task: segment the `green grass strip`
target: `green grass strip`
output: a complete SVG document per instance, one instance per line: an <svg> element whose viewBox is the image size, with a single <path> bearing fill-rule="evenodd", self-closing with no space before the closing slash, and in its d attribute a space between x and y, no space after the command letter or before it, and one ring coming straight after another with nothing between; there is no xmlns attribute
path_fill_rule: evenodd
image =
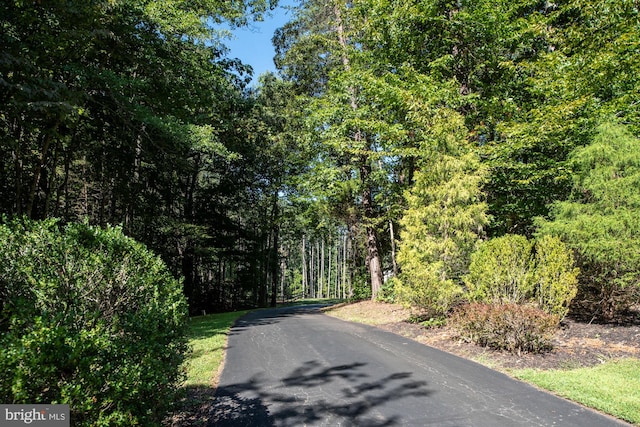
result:
<svg viewBox="0 0 640 427"><path fill-rule="evenodd" d="M624 359L615 361L610 361L594 367L565 370L550 370L546 371L529 369L517 370L512 372L515 377L534 384L566 398L640 426L640 359Z"/></svg>
<svg viewBox="0 0 640 427"><path fill-rule="evenodd" d="M238 311L234 312L222 313L196 317L190 319L189 337L189 341L192 351L186 363L187 375L185 386L210 386L213 376L217 373L224 356L228 334L230 329L233 324L240 316L244 315L248 311Z"/></svg>

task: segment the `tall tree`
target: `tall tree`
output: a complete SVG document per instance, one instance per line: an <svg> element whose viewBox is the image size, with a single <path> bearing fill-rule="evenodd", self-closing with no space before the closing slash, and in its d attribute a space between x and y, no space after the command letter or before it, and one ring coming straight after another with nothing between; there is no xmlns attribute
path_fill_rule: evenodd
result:
<svg viewBox="0 0 640 427"><path fill-rule="evenodd" d="M213 285L216 256L223 271L237 261L238 237L242 228L237 218L247 213L249 204L243 206L234 200L233 190L247 194L250 180L238 179L243 169L241 157L255 161L242 142L252 104L246 101L241 78L247 67L225 58L215 23L226 21L238 26L266 12L270 4L262 0L228 3L207 0L196 3L182 1L102 1L3 2L0 6L1 32L0 76L4 89L0 95L0 133L2 214L36 217L58 216L69 222L85 218L95 224L122 223L127 233L147 243L166 259L176 274L185 276L185 289L195 310L199 304L212 305L200 298ZM207 212L211 200L219 203ZM232 186L223 186L230 176Z"/></svg>
<svg viewBox="0 0 640 427"><path fill-rule="evenodd" d="M407 192L407 208L401 220L402 230L398 258L403 270L394 286L398 296L403 302L430 310L434 314L441 315L446 313L463 293L462 277L468 272L471 254L484 236L484 228L489 222L481 190L481 185L487 170L481 165L479 157L471 148L467 131L463 123L464 118L454 111L443 109L432 122L423 144L427 145L424 156L420 158L420 168L416 175L416 181L411 190Z"/></svg>
<svg viewBox="0 0 640 427"><path fill-rule="evenodd" d="M570 165L573 171L574 185L571 199L552 204L552 215L550 220L539 219L540 233L560 236L576 253L582 276L580 302L589 304L583 309L595 316L610 320L640 301L640 224L637 220L640 212L640 138L633 136L626 127L610 119L599 126L595 137L589 145L577 149L570 155Z"/></svg>

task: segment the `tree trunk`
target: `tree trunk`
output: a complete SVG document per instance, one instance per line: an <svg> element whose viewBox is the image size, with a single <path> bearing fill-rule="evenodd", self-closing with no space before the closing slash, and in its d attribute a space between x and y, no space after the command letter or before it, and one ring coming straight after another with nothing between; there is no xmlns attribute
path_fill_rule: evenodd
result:
<svg viewBox="0 0 640 427"><path fill-rule="evenodd" d="M307 277L306 254L306 246L305 237L303 234L302 241L301 253L302 259L302 298L304 298L306 294L308 288Z"/></svg>
<svg viewBox="0 0 640 427"><path fill-rule="evenodd" d="M371 299L376 299L378 293L382 287L383 278L381 258L379 253L378 240L375 228L372 223L375 217L371 188L368 183L371 172L371 167L363 161L363 164L360 169L361 179L363 183L363 189L362 200L365 219L367 222L366 226L367 240L367 267L370 275L371 285Z"/></svg>
<svg viewBox="0 0 640 427"><path fill-rule="evenodd" d="M342 270L342 298L346 300L346 295L347 273L347 249L348 233L346 230L343 239Z"/></svg>
<svg viewBox="0 0 640 427"><path fill-rule="evenodd" d="M40 180L47 160L50 145L53 139L59 125L58 121L44 137L43 143L38 164L35 166L34 175L29 192L27 205L25 213L27 217L32 218L35 199L37 190L40 184Z"/></svg>
<svg viewBox="0 0 640 427"><path fill-rule="evenodd" d="M273 236L272 241L271 278L271 299L270 303L271 307L276 307L277 303L278 277L280 266L278 250L279 250L279 225L278 218L279 214L278 201L278 192L276 191L273 197L272 214L272 232Z"/></svg>
<svg viewBox="0 0 640 427"><path fill-rule="evenodd" d="M382 264L378 246L378 241L373 222L375 216L375 212L373 208L372 190L370 181L371 171L369 160L364 154L359 160L360 179L362 186L362 199L365 221L366 219L367 245L367 267L370 275L371 293L371 298L375 299L382 286ZM349 59L347 55L347 41L345 36L343 23L339 6L336 4L334 7L334 12L336 19L336 27L339 43L343 51L341 59L346 72L350 71L350 66ZM354 144L357 148L362 144L369 144L366 135L363 135L361 131L357 130L354 135ZM356 88L349 88L351 108L355 110L359 108L356 95Z"/></svg>
<svg viewBox="0 0 640 427"><path fill-rule="evenodd" d="M394 277L397 277L399 272L396 257L396 253L395 234L394 229L393 220L389 219L389 225L391 245L391 250L393 270Z"/></svg>

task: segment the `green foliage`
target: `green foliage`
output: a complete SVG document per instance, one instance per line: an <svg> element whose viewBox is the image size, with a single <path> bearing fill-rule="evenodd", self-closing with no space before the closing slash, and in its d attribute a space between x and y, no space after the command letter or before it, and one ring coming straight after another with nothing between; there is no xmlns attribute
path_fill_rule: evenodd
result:
<svg viewBox="0 0 640 427"><path fill-rule="evenodd" d="M640 195L640 139L631 135L626 127L612 122L601 124L591 144L575 150L571 157L571 164L574 171L574 187L571 200L552 204L551 220L539 220L540 233L558 235L571 248L576 251L578 263L582 272L581 281L581 298L596 302L597 314L609 319L622 310L639 301L640 295Z"/></svg>
<svg viewBox="0 0 640 427"><path fill-rule="evenodd" d="M406 321L409 323L419 324L427 329L432 328L438 328L446 325L448 318L443 315L439 315L434 317L424 313L411 315Z"/></svg>
<svg viewBox="0 0 640 427"><path fill-rule="evenodd" d="M440 277L443 275L443 267L441 263L432 263L425 266L421 265L415 271L411 278L407 279L409 273L405 270L402 277L405 278L397 281L395 291L400 301L408 305L413 305L433 311L436 314L446 313L455 302L459 300L463 293L462 289L459 284L451 280L444 280ZM405 264L408 268L412 272L410 265Z"/></svg>
<svg viewBox="0 0 640 427"><path fill-rule="evenodd" d="M388 303L393 303L397 301L396 289L398 278L394 277L385 282L376 297L377 301Z"/></svg>
<svg viewBox="0 0 640 427"><path fill-rule="evenodd" d="M364 275L357 275L354 277L354 281L352 285L352 294L350 300L354 301L358 301L371 298L371 287Z"/></svg>
<svg viewBox="0 0 640 427"><path fill-rule="evenodd" d="M615 115L628 124L635 134L640 130L639 110L637 106L640 83L640 65L636 58L640 40L637 3L632 0L572 0L559 2L531 2L527 5L512 1L514 18L504 29L511 29L512 53L503 57L499 68L509 70L508 80L490 84L503 95L483 102L493 107L493 117L483 127L490 142L484 149L493 172L486 188L493 218L492 231L497 235L507 232L531 235L535 232L534 217L548 215L548 206L569 196L572 185L572 172L565 163L569 154L574 148L587 144L598 120L605 115Z"/></svg>
<svg viewBox="0 0 640 427"><path fill-rule="evenodd" d="M1 300L0 327L2 331L0 357L0 401L16 403L70 403L74 425L157 425L172 402L174 392L182 380L182 365L186 349L186 305L180 283L171 276L162 261L140 244L126 237L119 228L102 229L80 224L70 224L61 228L56 221L33 222L26 220L14 220L0 226L0 294Z"/></svg>
<svg viewBox="0 0 640 427"><path fill-rule="evenodd" d="M194 312L256 303L254 296L267 279L254 273L270 262L269 254L261 248L272 222L265 205L269 207L275 181L286 172L276 161L280 147L271 137L275 121L288 115L281 108L271 121L254 106L259 102L245 87L248 68L236 60L227 58L220 23L239 26L262 17L275 2L256 0L225 2L214 0L81 0L55 1L41 2L7 1L0 3L0 148L0 214L38 219L57 217L66 222L88 221L91 225L122 224L125 233L150 247L163 258L174 274L183 276L185 293ZM276 93L286 99L286 94L279 86L270 95Z"/></svg>
<svg viewBox="0 0 640 427"><path fill-rule="evenodd" d="M484 242L472 256L468 274L465 279L470 300L497 303L523 303L533 295L534 290L532 253L533 245L525 236L515 235L507 235Z"/></svg>
<svg viewBox="0 0 640 427"><path fill-rule="evenodd" d="M457 307L449 320L461 338L470 342L496 349L519 353L524 352L540 353L552 348L552 338L556 330L559 320L558 316L546 313L535 307L528 305L509 303L494 303L490 304L478 303L473 303Z"/></svg>
<svg viewBox="0 0 640 427"><path fill-rule="evenodd" d="M569 309L569 305L577 294L579 269L575 265L572 253L560 239L546 235L536 240L535 247L535 261L534 281L535 285L534 294L537 300L537 306L545 312L550 314L557 315L560 319L564 318Z"/></svg>
<svg viewBox="0 0 640 427"><path fill-rule="evenodd" d="M437 113L430 131L426 137L422 156L423 168L415 173L415 186L406 194L407 208L400 222L401 230L398 257L402 272L396 285L396 292L401 301L432 310L436 313L445 314L462 293L461 278L467 271L471 255L483 234L483 226L487 224L486 207L482 200L480 188L484 173L477 157L466 146L466 132L460 116L450 111L443 110Z"/></svg>
<svg viewBox="0 0 640 427"><path fill-rule="evenodd" d="M542 237L536 241L531 241L521 235L506 235L483 243L472 256L469 275L465 277L469 298L475 301L496 304L533 304L546 313L557 316L559 322L566 314L570 304L577 292L577 277L579 270L575 268L572 254L558 238L547 236Z"/></svg>

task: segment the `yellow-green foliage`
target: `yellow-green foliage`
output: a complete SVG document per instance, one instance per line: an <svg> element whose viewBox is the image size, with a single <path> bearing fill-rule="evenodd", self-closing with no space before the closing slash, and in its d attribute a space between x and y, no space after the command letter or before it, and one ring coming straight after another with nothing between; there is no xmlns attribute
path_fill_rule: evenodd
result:
<svg viewBox="0 0 640 427"><path fill-rule="evenodd" d="M465 279L470 299L483 302L508 303L522 303L532 295L534 286L531 255L533 246L526 237L518 235L506 235L501 237L495 238L483 243L471 257L470 271Z"/></svg>
<svg viewBox="0 0 640 427"><path fill-rule="evenodd" d="M480 187L484 174L478 158L465 148L465 130L459 117L451 113L440 118L439 133L431 135L433 146L420 170L415 174L415 186L405 195L408 207L401 221L402 229L398 257L403 272L396 283L396 292L400 301L430 309L443 314L462 293L461 278L467 272L470 256L483 232L483 227L487 222L486 207L481 198Z"/></svg>
<svg viewBox="0 0 640 427"><path fill-rule="evenodd" d="M534 304L547 313L557 315L560 319L566 315L570 303L577 293L577 276L579 271L574 265L574 261L571 253L561 240L551 236L543 236L536 241L529 241L526 237L517 235L505 235L483 243L472 256L469 274L465 278L469 299L480 302L504 304L521 304L525 303Z"/></svg>
<svg viewBox="0 0 640 427"><path fill-rule="evenodd" d="M570 303L576 295L578 286L578 279L579 269L574 267L574 261L572 253L560 239L547 235L537 239L535 246L535 269L534 274L535 294L539 308L550 314L555 314L562 318L566 315Z"/></svg>

